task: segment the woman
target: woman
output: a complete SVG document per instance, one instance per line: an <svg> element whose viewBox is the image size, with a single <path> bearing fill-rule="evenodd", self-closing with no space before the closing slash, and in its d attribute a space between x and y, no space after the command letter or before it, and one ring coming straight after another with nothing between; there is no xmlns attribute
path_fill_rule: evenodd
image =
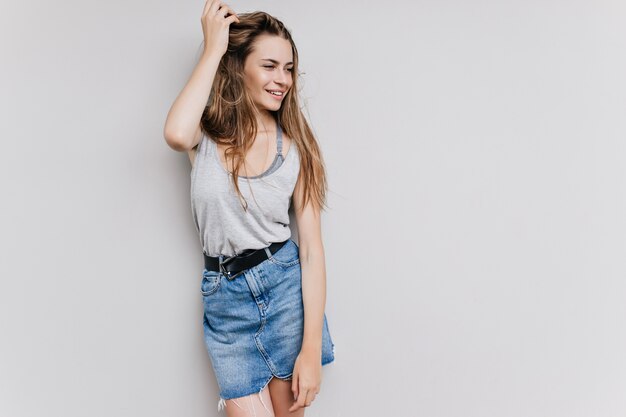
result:
<svg viewBox="0 0 626 417"><path fill-rule="evenodd" d="M326 178L320 149L300 109L297 93L298 54L290 33L280 21L262 11L238 15L227 5L217 0L207 0L201 20L204 36L204 51L188 82L170 109L164 131L165 140L173 150L188 152L192 163L191 180L192 213L203 249L205 266L201 283L203 297L205 342L220 390L219 410L226 407L227 416L301 416L320 390L322 366L334 361L334 348L324 311L326 294L325 260L321 235L320 212L325 203ZM288 210L293 202L298 231L298 245L291 238Z"/></svg>

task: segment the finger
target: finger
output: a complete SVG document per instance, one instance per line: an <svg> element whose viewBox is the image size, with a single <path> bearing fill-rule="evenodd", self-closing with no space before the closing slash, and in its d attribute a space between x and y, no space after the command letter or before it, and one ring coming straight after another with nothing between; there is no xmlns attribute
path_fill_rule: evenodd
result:
<svg viewBox="0 0 626 417"><path fill-rule="evenodd" d="M305 405L308 393L308 390L306 389L300 388L300 389L297 401L296 402L299 407L304 407Z"/></svg>
<svg viewBox="0 0 626 417"><path fill-rule="evenodd" d="M229 5L223 4L220 8L217 14L223 16L221 17L225 17L227 13L228 14L232 15L237 16L233 9L228 6Z"/></svg>
<svg viewBox="0 0 626 417"><path fill-rule="evenodd" d="M315 399L316 394L315 393L313 390L311 390L307 392L307 394L304 405L308 408Z"/></svg>
<svg viewBox="0 0 626 417"><path fill-rule="evenodd" d="M215 0L207 0L205 3L204 9L203 10L202 17L204 17L206 15L210 8L212 4Z"/></svg>
<svg viewBox="0 0 626 417"><path fill-rule="evenodd" d="M296 401L298 396L298 377L295 373L292 379L292 384L291 388L293 395L294 401Z"/></svg>
<svg viewBox="0 0 626 417"><path fill-rule="evenodd" d="M289 409L290 413L297 410L305 406L304 404L306 395L305 391L301 390L300 390L299 394L296 400Z"/></svg>
<svg viewBox="0 0 626 417"><path fill-rule="evenodd" d="M220 0L212 0L212 4L209 6L208 13L211 17L212 16L216 15L217 12L222 3Z"/></svg>
<svg viewBox="0 0 626 417"><path fill-rule="evenodd" d="M226 24L229 24L235 22L235 20L238 24L240 21L238 17L234 15L230 15L229 17L224 20L228 23Z"/></svg>

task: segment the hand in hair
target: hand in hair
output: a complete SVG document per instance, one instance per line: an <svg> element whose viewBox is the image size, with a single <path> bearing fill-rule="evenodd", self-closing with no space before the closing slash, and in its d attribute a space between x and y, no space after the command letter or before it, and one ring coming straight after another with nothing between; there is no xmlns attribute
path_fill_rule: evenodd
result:
<svg viewBox="0 0 626 417"><path fill-rule="evenodd" d="M201 21L204 37L204 52L216 53L222 56L226 53L229 39L229 28L231 23L236 21L239 24L239 19L235 12L227 5L218 0L207 0L202 14Z"/></svg>

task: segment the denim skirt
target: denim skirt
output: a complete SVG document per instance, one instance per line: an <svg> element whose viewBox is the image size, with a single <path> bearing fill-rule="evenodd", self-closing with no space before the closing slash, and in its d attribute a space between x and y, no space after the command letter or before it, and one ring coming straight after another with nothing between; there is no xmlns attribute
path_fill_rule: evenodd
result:
<svg viewBox="0 0 626 417"><path fill-rule="evenodd" d="M301 281L301 271L298 245L290 238L278 251L259 264L246 270L231 281L220 272L203 269L201 285L204 314L203 322L205 343L220 391L218 410L224 407L225 400L262 392L273 377L291 379L295 362L301 348L304 329L304 312ZM330 335L327 320L324 313L321 349L321 366L334 362L334 344Z"/></svg>

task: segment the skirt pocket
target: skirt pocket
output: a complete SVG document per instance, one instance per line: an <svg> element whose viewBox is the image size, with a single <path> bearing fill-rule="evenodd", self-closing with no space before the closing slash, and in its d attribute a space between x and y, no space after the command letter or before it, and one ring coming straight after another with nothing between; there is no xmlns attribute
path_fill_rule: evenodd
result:
<svg viewBox="0 0 626 417"><path fill-rule="evenodd" d="M284 268L287 268L300 263L299 252L299 248L295 242L290 238L278 251L267 259L272 263L278 265Z"/></svg>
<svg viewBox="0 0 626 417"><path fill-rule="evenodd" d="M201 290L202 295L205 297L215 293L219 288L220 286L222 275L219 271L210 271L205 268L202 273Z"/></svg>

